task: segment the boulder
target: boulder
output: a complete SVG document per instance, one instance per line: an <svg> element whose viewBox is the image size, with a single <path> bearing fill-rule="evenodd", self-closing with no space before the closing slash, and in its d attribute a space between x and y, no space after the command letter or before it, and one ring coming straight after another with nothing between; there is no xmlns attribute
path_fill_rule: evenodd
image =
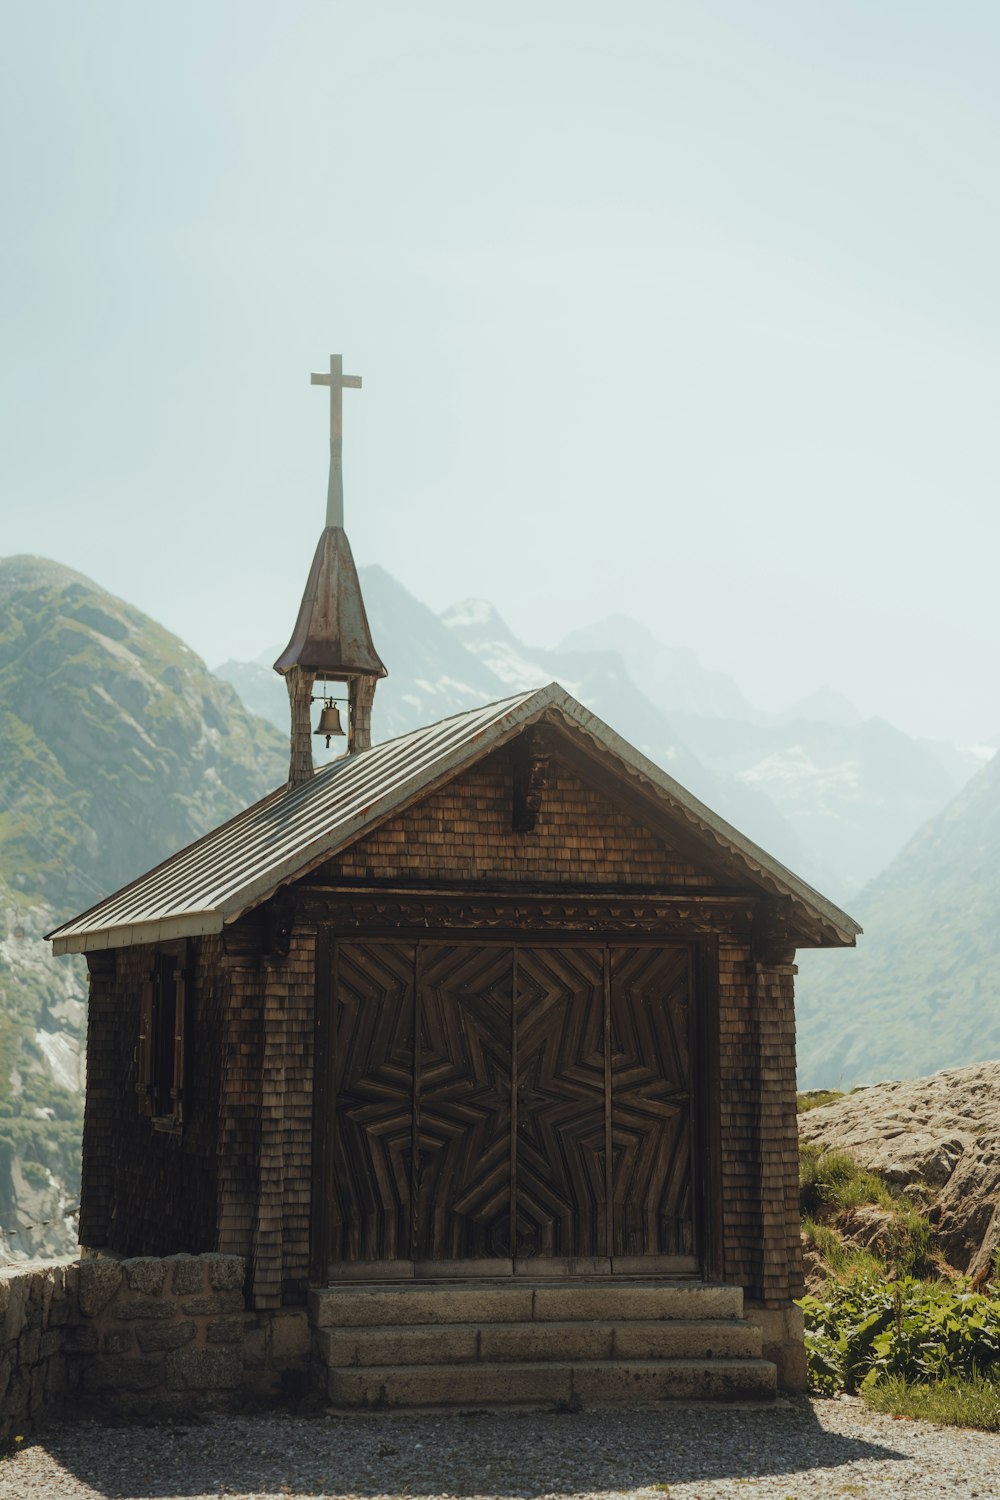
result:
<svg viewBox="0 0 1000 1500"><path fill-rule="evenodd" d="M880 1173L896 1189L927 1189L928 1213L938 1245L953 1266L974 1276L986 1273L1000 1244L1000 1065L1000 1061L941 1071L927 1078L874 1084L799 1116L800 1139L826 1150L846 1150L863 1168Z"/></svg>

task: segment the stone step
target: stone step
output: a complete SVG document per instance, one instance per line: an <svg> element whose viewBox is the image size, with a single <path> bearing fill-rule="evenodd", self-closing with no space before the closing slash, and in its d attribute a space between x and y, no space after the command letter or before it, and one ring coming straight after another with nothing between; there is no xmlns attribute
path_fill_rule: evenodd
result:
<svg viewBox="0 0 1000 1500"><path fill-rule="evenodd" d="M776 1392L776 1368L771 1362L755 1359L665 1359L582 1363L506 1363L395 1365L355 1369L331 1368L328 1373L328 1397L336 1407L379 1409L398 1407L473 1407L518 1405L595 1406L614 1403L714 1399L772 1399Z"/></svg>
<svg viewBox="0 0 1000 1500"><path fill-rule="evenodd" d="M589 1281L578 1283L522 1283L513 1279L510 1283L487 1282L406 1284L355 1287L348 1285L315 1290L310 1293L311 1322L314 1328L447 1324L479 1324L586 1321L739 1319L742 1314L742 1288L697 1282Z"/></svg>
<svg viewBox="0 0 1000 1500"><path fill-rule="evenodd" d="M316 1353L327 1367L358 1367L442 1363L644 1360L674 1358L752 1358L761 1356L761 1330L739 1320L666 1320L571 1322L564 1321L484 1324L466 1323L319 1329L316 1338Z"/></svg>

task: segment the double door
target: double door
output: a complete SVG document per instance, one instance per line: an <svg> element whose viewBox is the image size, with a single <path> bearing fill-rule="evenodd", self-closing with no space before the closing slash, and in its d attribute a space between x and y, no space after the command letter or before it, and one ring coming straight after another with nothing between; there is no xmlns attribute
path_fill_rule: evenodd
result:
<svg viewBox="0 0 1000 1500"><path fill-rule="evenodd" d="M328 1082L320 1145L321 1233L330 1275L393 1271L429 1275L526 1273L546 1261L569 1269L697 1268L692 1181L692 955L688 946L529 943L342 941L334 944L323 1045Z"/></svg>

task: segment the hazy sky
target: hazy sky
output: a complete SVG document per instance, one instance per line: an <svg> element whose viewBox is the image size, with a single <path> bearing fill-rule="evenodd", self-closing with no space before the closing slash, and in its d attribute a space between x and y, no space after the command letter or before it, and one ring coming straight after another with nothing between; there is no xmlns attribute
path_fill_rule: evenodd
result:
<svg viewBox="0 0 1000 1500"><path fill-rule="evenodd" d="M774 709L826 682L911 731L967 740L1000 734L998 441L1000 9L995 0L745 0L483 3L399 0L174 0L168 5L38 0L5 9L0 124L3 232L0 554L29 551L57 557L149 610L209 660L252 655L288 634L325 509L327 397L308 383L335 350L366 384L344 395L347 526L358 562L379 562L435 609L467 595L489 596L526 640L553 645L568 630L619 609L736 677L750 697Z"/></svg>

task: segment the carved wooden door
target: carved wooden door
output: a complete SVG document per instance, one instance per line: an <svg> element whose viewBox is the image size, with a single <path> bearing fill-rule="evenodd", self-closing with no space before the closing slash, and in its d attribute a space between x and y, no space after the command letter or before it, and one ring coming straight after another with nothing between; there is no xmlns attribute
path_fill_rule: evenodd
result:
<svg viewBox="0 0 1000 1500"><path fill-rule="evenodd" d="M418 1263L507 1258L511 1256L511 1115L513 950L509 947L460 943L421 945L418 961L418 1050L416 1083L416 1157L414 1258Z"/></svg>
<svg viewBox="0 0 1000 1500"><path fill-rule="evenodd" d="M695 1254L692 1178L690 1018L691 963L687 948L638 946L610 949L610 1052L613 1204L611 1254L616 1257L687 1256Z"/></svg>
<svg viewBox="0 0 1000 1500"><path fill-rule="evenodd" d="M328 1073L333 1111L319 1150L329 1167L323 1184L326 1258L341 1267L407 1262L418 1276L476 1263L475 1273L529 1271L539 1258L605 1264L607 1270L638 1269L652 1257L694 1257L696 1249L692 1188L691 1053L691 953L685 946L353 941L336 944Z"/></svg>
<svg viewBox="0 0 1000 1500"><path fill-rule="evenodd" d="M345 943L337 945L332 1044L332 1092L335 1103L332 1166L325 1192L329 1195L330 1258L337 1264L405 1260L411 1258L413 1106L413 977L416 948L411 944L381 943Z"/></svg>
<svg viewBox="0 0 1000 1500"><path fill-rule="evenodd" d="M604 953L602 948L518 948L516 979L516 1119L515 1146L516 1254L520 1257L580 1258L607 1255L606 1104Z"/></svg>

